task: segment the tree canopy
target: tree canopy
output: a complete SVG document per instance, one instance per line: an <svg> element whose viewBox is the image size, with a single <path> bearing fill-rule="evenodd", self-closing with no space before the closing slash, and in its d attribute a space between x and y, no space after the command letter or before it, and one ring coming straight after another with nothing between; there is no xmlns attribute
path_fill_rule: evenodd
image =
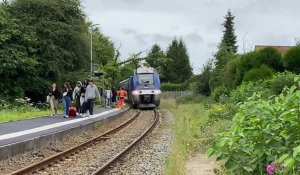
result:
<svg viewBox="0 0 300 175"><path fill-rule="evenodd" d="M42 100L50 87L51 83L55 82L61 85L66 81L75 82L84 78L88 78L90 61L90 38L89 23L82 9L80 0L53 0L49 1L31 0L13 0L6 3L2 2L0 8L1 29L0 34L0 73L1 77L5 83L0 83L0 88L2 88L1 96L7 96L11 99L18 97L27 96L35 101ZM94 38L93 43L95 47L93 51L95 59L94 61L95 65L104 65L115 58L114 45L109 39L101 33L99 29L95 29L93 33Z"/></svg>
<svg viewBox="0 0 300 175"><path fill-rule="evenodd" d="M238 46L236 44L236 36L234 32L234 20L235 16L232 15L230 10L229 9L225 17L225 21L222 25L224 26L225 30L223 31L223 35L221 43L224 43L228 49L228 52L237 53L237 50Z"/></svg>
<svg viewBox="0 0 300 175"><path fill-rule="evenodd" d="M187 52L186 46L182 40L180 40L174 39L167 49L166 57L170 60L168 62L164 67L163 72L163 81L168 81L174 83L181 83L186 81L191 77L192 73L192 68L189 61L189 56Z"/></svg>

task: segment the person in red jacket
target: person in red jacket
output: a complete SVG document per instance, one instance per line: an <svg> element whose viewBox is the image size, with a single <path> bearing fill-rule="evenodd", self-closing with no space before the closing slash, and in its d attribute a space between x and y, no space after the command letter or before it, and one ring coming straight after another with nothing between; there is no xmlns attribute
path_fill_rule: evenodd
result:
<svg viewBox="0 0 300 175"><path fill-rule="evenodd" d="M118 107L121 107L123 110L123 108L125 104L125 97L127 96L127 92L122 88L120 88L120 89L117 93L119 101L118 102Z"/></svg>

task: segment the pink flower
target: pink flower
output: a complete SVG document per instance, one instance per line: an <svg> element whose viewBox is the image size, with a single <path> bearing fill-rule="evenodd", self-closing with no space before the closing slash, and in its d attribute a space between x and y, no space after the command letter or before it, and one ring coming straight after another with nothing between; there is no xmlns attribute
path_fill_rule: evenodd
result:
<svg viewBox="0 0 300 175"><path fill-rule="evenodd" d="M269 175L273 175L275 171L275 163L272 162L271 164L267 165L266 170Z"/></svg>

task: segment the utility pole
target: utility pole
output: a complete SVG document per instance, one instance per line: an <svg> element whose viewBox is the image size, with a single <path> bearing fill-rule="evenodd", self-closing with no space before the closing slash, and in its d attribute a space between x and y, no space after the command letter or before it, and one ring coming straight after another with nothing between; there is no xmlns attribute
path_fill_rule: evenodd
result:
<svg viewBox="0 0 300 175"><path fill-rule="evenodd" d="M93 27L98 25L100 24L92 24L90 27L91 32L90 30L91 35L90 38L91 39L90 42L90 48L91 46L90 53L90 79L92 79L93 73Z"/></svg>

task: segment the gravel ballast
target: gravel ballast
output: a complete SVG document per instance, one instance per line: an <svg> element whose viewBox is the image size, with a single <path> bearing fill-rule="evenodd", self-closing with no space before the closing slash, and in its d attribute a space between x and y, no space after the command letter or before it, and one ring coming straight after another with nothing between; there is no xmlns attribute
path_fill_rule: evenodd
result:
<svg viewBox="0 0 300 175"><path fill-rule="evenodd" d="M101 141L101 142L80 152L78 155L71 157L66 161L61 162L52 167L41 173L46 174L58 175L62 174L66 175L73 174L83 174L81 175L91 174L94 172L105 163L118 153L120 152L131 143L147 129L150 125L153 118L153 111L144 111L146 112L141 112L140 116L136 119L130 124L121 130L114 134L110 135L110 139L105 141Z"/></svg>
<svg viewBox="0 0 300 175"><path fill-rule="evenodd" d="M104 174L129 174L138 175L142 174L149 175L164 174L163 170L166 158L169 154L171 149L171 143L174 136L169 126L173 123L173 117L171 113L164 110L160 112L160 122L158 126L148 135L143 139L137 147L135 147L111 168Z"/></svg>
<svg viewBox="0 0 300 175"><path fill-rule="evenodd" d="M170 154L171 144L174 136L169 126L173 123L174 118L170 112L161 109L160 114L160 121L156 128L150 133L136 146L111 167L103 174L164 174L163 170L166 158ZM74 174L83 174L81 175L91 174L100 167L103 163L111 158L116 152L121 150L128 145L148 127L153 119L153 111L141 111L140 117L134 121L134 123L122 129L122 131L110 136L111 138L83 151L76 155L68 158L64 161L57 164L42 172L38 172L38 174L63 174L67 175ZM14 157L0 162L0 174L7 174L20 168L49 157L49 156L70 148L96 136L122 123L130 118L135 114L131 111L118 118L104 125L99 129L92 132L86 133L74 138L70 138L62 142L53 144L47 148L42 150L37 150L33 152Z"/></svg>
<svg viewBox="0 0 300 175"><path fill-rule="evenodd" d="M40 161L58 153L64 151L82 143L95 137L123 123L132 117L136 112L132 111L128 111L130 112L127 112L121 116L110 120L104 124L101 123L103 122L96 122L95 125L95 130L76 136L77 137L66 138L62 141L53 143L49 146L47 148L36 150L35 151L22 154L15 156L5 160L0 161L0 174L8 174L12 172Z"/></svg>

